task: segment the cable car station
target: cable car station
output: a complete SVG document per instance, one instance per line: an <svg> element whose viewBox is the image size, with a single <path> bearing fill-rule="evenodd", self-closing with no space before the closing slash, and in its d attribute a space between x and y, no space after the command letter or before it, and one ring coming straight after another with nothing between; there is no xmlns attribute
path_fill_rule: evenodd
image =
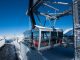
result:
<svg viewBox="0 0 80 60"><path fill-rule="evenodd" d="M25 7L21 8L25 11L25 16L23 13L23 15L21 14L20 16L24 16L27 21L26 24L28 21L27 27L29 27L24 30L27 30L22 32L23 36L22 38L20 37L14 37L14 36L11 38L7 39L8 35L7 37L0 38L1 47L0 56L0 60L5 60L4 56L8 60L10 59L7 58L11 57L10 60L13 59L18 60L80 60L80 1L78 0L68 0L70 1L66 0L28 0L27 3L28 1L27 6L27 8ZM23 5L27 5L26 4L23 3ZM20 6L22 7L21 4ZM27 15L27 20L26 18ZM29 32L28 30L29 28ZM23 9L24 8L26 9ZM63 21L64 20L66 21ZM21 28L21 25L20 26Z"/></svg>

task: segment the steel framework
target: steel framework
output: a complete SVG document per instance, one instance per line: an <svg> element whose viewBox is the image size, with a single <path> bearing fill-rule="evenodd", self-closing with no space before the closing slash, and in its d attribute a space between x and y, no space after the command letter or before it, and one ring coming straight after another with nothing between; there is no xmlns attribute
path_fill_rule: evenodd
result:
<svg viewBox="0 0 80 60"><path fill-rule="evenodd" d="M36 24L36 18L35 20L34 15L37 16L38 20L40 24L40 26L41 24L42 26L41 21L39 18L40 15L45 16L47 18L49 19L47 20L59 20L59 18L64 16L72 14L72 7L72 3L60 2L56 2L56 0L52 1L53 0L29 0L28 16L29 15L30 16L32 25L32 28L34 28ZM61 12L60 11L59 9L54 6L52 6L56 4L57 5L64 5L66 8L66 6L71 7L70 9L67 9ZM49 8L49 10L51 10L56 11L51 13L49 12L45 12L47 13L39 11L39 8L43 6ZM53 5L51 5L51 4L52 4ZM44 7L44 9L45 9L45 8ZM57 14L57 12L58 12L58 13Z"/></svg>
<svg viewBox="0 0 80 60"><path fill-rule="evenodd" d="M73 0L72 3L59 2L55 2L57 1L55 0L52 2L52 0L29 0L29 4L28 15L30 16L32 24L32 28L33 30L36 24L36 22L34 21L36 21L34 17L34 14L38 16L37 17L40 15L47 17L50 21L51 19L51 21L56 19L57 21L58 19L59 18L67 15L71 15L69 14L73 15L74 21L73 19L74 23L73 21L74 27L74 39L75 53L75 60L77 60L78 57L80 60L80 0ZM45 6L56 11L59 11L59 9L54 7L55 6L49 5L51 4L62 5L66 6L70 6L72 8L62 11L64 12L56 13L57 14L51 13L45 13L38 11L39 8L44 5ZM40 20L39 18L39 21L41 24ZM45 25L45 24L44 23L44 25Z"/></svg>

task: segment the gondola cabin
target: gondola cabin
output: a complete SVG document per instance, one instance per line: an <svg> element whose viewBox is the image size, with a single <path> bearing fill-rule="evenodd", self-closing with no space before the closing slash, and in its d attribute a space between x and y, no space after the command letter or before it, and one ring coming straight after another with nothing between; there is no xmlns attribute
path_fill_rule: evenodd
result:
<svg viewBox="0 0 80 60"><path fill-rule="evenodd" d="M61 29L55 29L46 27L38 26L36 25L35 29L32 30L33 34L33 45L36 49L41 50L47 49L50 48L61 45L62 44L63 34L63 30Z"/></svg>

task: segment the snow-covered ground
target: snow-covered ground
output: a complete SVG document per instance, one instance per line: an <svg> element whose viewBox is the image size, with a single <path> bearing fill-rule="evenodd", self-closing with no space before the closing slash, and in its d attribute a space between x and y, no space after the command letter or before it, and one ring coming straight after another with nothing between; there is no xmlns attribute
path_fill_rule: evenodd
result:
<svg viewBox="0 0 80 60"><path fill-rule="evenodd" d="M21 43L21 53L20 51L22 59L23 60L54 60L52 59L57 60L74 60L74 51L73 47L66 48L64 47L60 47L60 46L55 48L43 51L39 51L31 49L25 44L23 43Z"/></svg>
<svg viewBox="0 0 80 60"><path fill-rule="evenodd" d="M16 49L16 52L18 56L21 60L27 60L27 58L26 54L29 50L30 49L26 47L22 42L23 41L20 41L14 40L11 44L15 45Z"/></svg>
<svg viewBox="0 0 80 60"><path fill-rule="evenodd" d="M5 44L5 40L3 36L0 36L0 47L1 47Z"/></svg>
<svg viewBox="0 0 80 60"><path fill-rule="evenodd" d="M47 50L43 51L39 51L32 49L27 46L28 45L24 43L23 39L19 40L19 41L15 39L10 43L8 44L12 44L15 45L16 49L16 52L18 56L21 60L54 60L52 59L57 60L74 60L73 57L74 59L73 55L74 57L73 53L74 55L74 51L73 47L67 47L69 48L61 47L61 46ZM4 39L4 41L5 41L5 40Z"/></svg>
<svg viewBox="0 0 80 60"><path fill-rule="evenodd" d="M26 54L30 51L29 48L28 48L22 43L20 43L20 47L21 53L20 51L22 59L23 60L27 60L27 58L28 58Z"/></svg>
<svg viewBox="0 0 80 60"><path fill-rule="evenodd" d="M18 56L21 60L28 60L23 58L27 55L23 55L23 53L24 53L29 49L25 49L27 48L21 44L23 43L21 43L24 37L23 36L19 36L15 37L16 36L10 36L9 34L8 38L6 35L5 39L3 36L0 36L0 47L1 47L5 44L10 44L15 45L16 51L16 52ZM22 48L22 46L23 46L23 47ZM23 50L24 50L24 51L23 52Z"/></svg>

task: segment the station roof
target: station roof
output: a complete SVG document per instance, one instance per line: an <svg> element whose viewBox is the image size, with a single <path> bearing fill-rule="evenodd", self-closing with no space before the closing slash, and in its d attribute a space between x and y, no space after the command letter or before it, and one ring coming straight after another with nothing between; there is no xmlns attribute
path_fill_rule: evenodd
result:
<svg viewBox="0 0 80 60"><path fill-rule="evenodd" d="M34 26L40 29L52 29L52 28L40 26L38 25L36 25Z"/></svg>
<svg viewBox="0 0 80 60"><path fill-rule="evenodd" d="M36 30L41 29L43 31L53 31L53 28L40 26L39 25L35 25L35 28ZM59 28L55 28L56 31L61 31L63 30Z"/></svg>

